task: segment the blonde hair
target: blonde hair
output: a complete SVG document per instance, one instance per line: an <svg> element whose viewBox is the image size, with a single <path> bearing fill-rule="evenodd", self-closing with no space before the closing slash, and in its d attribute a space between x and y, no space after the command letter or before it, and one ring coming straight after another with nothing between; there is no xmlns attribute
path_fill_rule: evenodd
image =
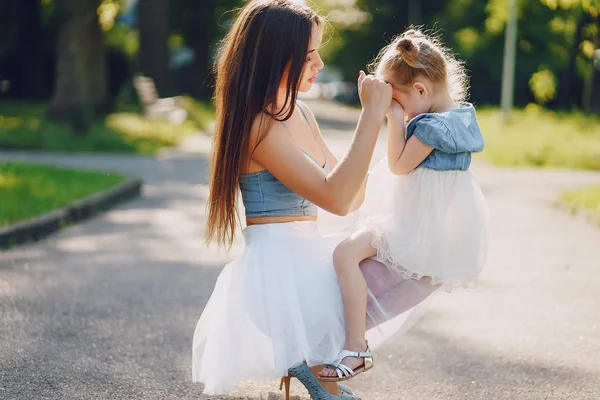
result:
<svg viewBox="0 0 600 400"><path fill-rule="evenodd" d="M381 50L377 57L371 65L371 72L382 78L385 71L393 83L404 86L412 83L419 77L425 77L435 83L445 84L453 99L458 102L466 100L468 96L468 78L463 63L457 60L453 54L445 47L437 37L427 35L415 28L411 28L397 37L388 45Z"/></svg>

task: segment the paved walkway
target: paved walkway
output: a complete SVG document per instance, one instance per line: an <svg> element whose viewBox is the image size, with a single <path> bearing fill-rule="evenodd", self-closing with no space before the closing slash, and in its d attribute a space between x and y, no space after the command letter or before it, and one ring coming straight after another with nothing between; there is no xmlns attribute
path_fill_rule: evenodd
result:
<svg viewBox="0 0 600 400"><path fill-rule="evenodd" d="M190 384L191 335L223 264L240 250L237 244L230 254L203 246L209 140L200 136L187 142L184 149L168 151L158 157L0 153L0 159L25 159L80 167L118 170L143 177L147 184L142 197L85 223L73 226L41 242L0 253L0 399L205 399L198 386ZM377 368L349 383L366 400L387 399L462 399L561 399L592 400L600 397L600 228L551 206L558 190L600 182L600 173L496 168L478 163L474 167L492 210L492 234L489 260L480 290L438 295L424 318L407 334L376 353ZM344 154L358 112L325 103L311 102L334 153ZM276 382L243 382L239 393L223 399L279 399ZM321 224L331 227L336 218L325 214ZM385 146L382 139L374 159L381 158ZM308 398L296 382L295 393Z"/></svg>

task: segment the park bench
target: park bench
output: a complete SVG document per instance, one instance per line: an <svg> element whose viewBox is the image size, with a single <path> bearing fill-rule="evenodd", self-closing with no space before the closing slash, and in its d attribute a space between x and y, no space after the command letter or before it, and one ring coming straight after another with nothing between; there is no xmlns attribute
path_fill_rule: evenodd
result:
<svg viewBox="0 0 600 400"><path fill-rule="evenodd" d="M167 120L173 123L178 124L183 122L187 116L186 110L181 107L181 99L177 97L160 98L153 79L145 76L136 76L134 79L134 85L142 106L145 118L152 120Z"/></svg>

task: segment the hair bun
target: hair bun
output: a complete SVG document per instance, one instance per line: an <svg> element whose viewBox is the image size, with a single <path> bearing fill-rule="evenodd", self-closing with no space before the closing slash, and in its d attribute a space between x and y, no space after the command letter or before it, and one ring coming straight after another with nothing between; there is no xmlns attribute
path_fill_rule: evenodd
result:
<svg viewBox="0 0 600 400"><path fill-rule="evenodd" d="M405 37L421 38L425 38L425 36L421 31L414 29L410 29L406 31L405 31L402 36Z"/></svg>
<svg viewBox="0 0 600 400"><path fill-rule="evenodd" d="M419 49L417 44L409 37L406 36L399 39L396 44L395 48L405 62L410 66L417 69L417 61L419 54Z"/></svg>

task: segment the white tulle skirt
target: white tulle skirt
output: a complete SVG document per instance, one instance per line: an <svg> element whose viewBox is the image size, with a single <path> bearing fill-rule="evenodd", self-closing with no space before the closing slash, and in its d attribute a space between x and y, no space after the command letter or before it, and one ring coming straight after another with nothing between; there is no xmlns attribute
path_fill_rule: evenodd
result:
<svg viewBox="0 0 600 400"><path fill-rule="evenodd" d="M487 251L489 211L483 194L470 171L438 171L426 168L418 168L406 175L394 175L390 171L385 157L370 172L365 201L358 213L358 227L368 229L374 236L373 245L377 250L377 258L385 263L395 272L413 278L430 277L433 284L440 284L447 291L457 287L474 287L486 260Z"/></svg>
<svg viewBox="0 0 600 400"><path fill-rule="evenodd" d="M320 233L316 222L304 221L277 224L254 225L244 229L245 246L240 256L225 266L217 281L213 292L200 318L194 334L192 376L194 382L203 383L205 394L225 394L234 391L236 382L243 379L272 378L287 375L287 368L306 360L310 366L334 361L343 347L345 339L344 313L341 295L332 261L332 252L337 240L326 238ZM419 302L408 298L412 296L423 296L414 280L390 279L388 267L376 263L365 272L370 288L369 305L369 324L371 328L367 334L371 346L376 347L386 339L405 330L414 322L417 308L412 307Z"/></svg>

